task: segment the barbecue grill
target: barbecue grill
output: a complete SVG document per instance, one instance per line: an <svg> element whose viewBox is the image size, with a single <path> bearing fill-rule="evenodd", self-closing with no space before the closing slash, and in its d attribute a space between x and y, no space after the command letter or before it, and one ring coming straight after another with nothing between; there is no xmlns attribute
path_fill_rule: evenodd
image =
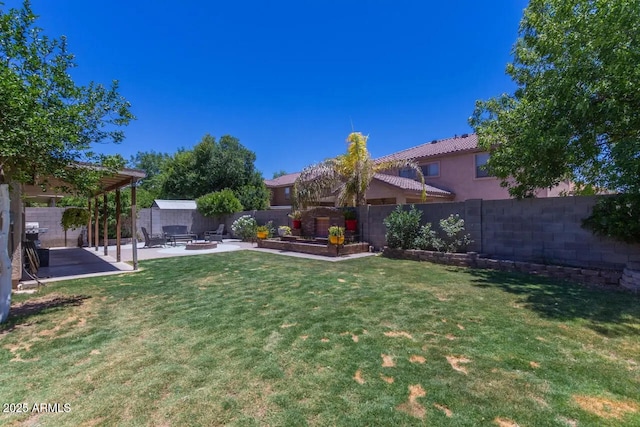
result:
<svg viewBox="0 0 640 427"><path fill-rule="evenodd" d="M47 232L49 228L41 228L38 222L25 222L25 228L26 240L35 242L36 247L40 247L39 235Z"/></svg>

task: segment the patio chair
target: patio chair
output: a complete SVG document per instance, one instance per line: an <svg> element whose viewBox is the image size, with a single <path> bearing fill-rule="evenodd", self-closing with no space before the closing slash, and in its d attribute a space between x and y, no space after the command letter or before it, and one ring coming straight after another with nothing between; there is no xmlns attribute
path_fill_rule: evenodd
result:
<svg viewBox="0 0 640 427"><path fill-rule="evenodd" d="M224 236L225 226L223 222L222 224L220 224L217 230L213 231L205 231L204 235L204 239L207 241L215 241L222 242L223 236Z"/></svg>
<svg viewBox="0 0 640 427"><path fill-rule="evenodd" d="M167 242L167 238L163 235L150 235L146 229L145 227L141 227L145 240L145 247L161 246L165 246Z"/></svg>

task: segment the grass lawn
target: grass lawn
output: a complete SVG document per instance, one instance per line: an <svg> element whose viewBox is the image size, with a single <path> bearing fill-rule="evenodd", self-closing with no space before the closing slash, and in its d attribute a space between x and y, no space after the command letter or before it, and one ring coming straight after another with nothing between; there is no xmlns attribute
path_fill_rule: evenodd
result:
<svg viewBox="0 0 640 427"><path fill-rule="evenodd" d="M27 403L28 414L0 414L0 424L60 426L95 425L279 425L578 426L640 426L640 298L628 294L604 292L523 275L470 270L375 257L332 263L247 251L143 261L139 273L51 284L35 295L15 296L13 316L0 329L0 403ZM60 404L58 413L32 412L34 403Z"/></svg>

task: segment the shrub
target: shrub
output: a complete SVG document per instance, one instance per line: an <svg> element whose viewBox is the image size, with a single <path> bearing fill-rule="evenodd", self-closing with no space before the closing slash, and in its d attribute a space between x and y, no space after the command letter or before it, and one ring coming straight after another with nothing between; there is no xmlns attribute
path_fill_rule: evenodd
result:
<svg viewBox="0 0 640 427"><path fill-rule="evenodd" d="M394 211L390 215L385 218L383 222L387 229L385 237L386 237L387 245L391 248L409 249L414 247L415 241L419 234L420 230L420 223L422 212L415 209L415 205L411 205L410 211L403 210L402 206L398 205Z"/></svg>
<svg viewBox="0 0 640 427"><path fill-rule="evenodd" d="M206 217L216 217L237 212L242 211L243 207L241 203L231 189L225 189L220 191L207 194L196 199L197 211Z"/></svg>
<svg viewBox="0 0 640 427"><path fill-rule="evenodd" d="M268 233L268 237L272 237L275 235L276 231L276 229L274 225L273 226L273 221L269 221L262 227L266 228L266 230Z"/></svg>
<svg viewBox="0 0 640 427"><path fill-rule="evenodd" d="M278 230L279 235L286 236L288 236L292 234L291 228L288 226L280 226L279 225Z"/></svg>
<svg viewBox="0 0 640 427"><path fill-rule="evenodd" d="M66 231L70 229L74 230L79 227L86 226L88 223L90 214L88 209L84 208L74 207L70 207L65 210L62 215L61 222L62 227Z"/></svg>
<svg viewBox="0 0 640 427"><path fill-rule="evenodd" d="M355 220L357 219L357 215L355 209L353 208L343 208L344 219L347 220Z"/></svg>
<svg viewBox="0 0 640 427"><path fill-rule="evenodd" d="M621 194L600 198L596 203L590 216L582 221L582 226L591 230L596 234L606 236L629 243L640 243L640 195L628 194Z"/></svg>
<svg viewBox="0 0 640 427"><path fill-rule="evenodd" d="M330 236L339 237L344 236L344 229L343 227L335 226L331 226L328 230L328 235Z"/></svg>
<svg viewBox="0 0 640 427"><path fill-rule="evenodd" d="M252 240L256 235L257 227L257 223L255 219L249 215L243 215L234 221L231 228L235 236L240 238L244 241Z"/></svg>
<svg viewBox="0 0 640 427"><path fill-rule="evenodd" d="M427 250L435 250L439 251L444 247L444 243L441 239L437 237L436 231L432 229L432 223L428 223L421 227L418 236L415 238L413 247L416 249Z"/></svg>
<svg viewBox="0 0 640 427"><path fill-rule="evenodd" d="M443 245L442 246L442 250L449 252L456 252L466 248L467 245L472 242L470 234L463 234L465 230L464 225L464 221L458 214L452 215L451 214L448 218L439 220L440 227L446 236L442 238Z"/></svg>
<svg viewBox="0 0 640 427"><path fill-rule="evenodd" d="M464 220L460 218L458 214L452 215L445 219L440 219L439 224L442 231L439 236L430 223L420 226L422 212L418 210L412 205L409 211L404 211L400 205L384 220L384 224L387 228L386 238L387 244L390 248L431 250L451 252L456 252L465 249L468 244L472 242L470 234L464 234Z"/></svg>
<svg viewBox="0 0 640 427"><path fill-rule="evenodd" d="M294 220L301 220L302 216L302 212L299 210L295 210L288 214L289 218L293 219Z"/></svg>

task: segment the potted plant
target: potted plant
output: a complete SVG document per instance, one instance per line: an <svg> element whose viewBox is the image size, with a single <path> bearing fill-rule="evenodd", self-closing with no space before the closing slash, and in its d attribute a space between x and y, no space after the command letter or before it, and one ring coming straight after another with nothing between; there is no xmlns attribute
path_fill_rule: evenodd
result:
<svg viewBox="0 0 640 427"><path fill-rule="evenodd" d="M294 210L288 215L292 220L294 229L300 229L301 227L301 222L302 212L298 210Z"/></svg>
<svg viewBox="0 0 640 427"><path fill-rule="evenodd" d="M269 228L265 225L261 226L258 226L256 229L256 234L258 239L265 239L268 237L269 233Z"/></svg>
<svg viewBox="0 0 640 427"><path fill-rule="evenodd" d="M357 229L357 221L356 212L354 209L348 208L343 211L345 222L345 228L346 230L355 232Z"/></svg>
<svg viewBox="0 0 640 427"><path fill-rule="evenodd" d="M344 243L344 228L342 227L336 226L332 226L328 228L329 236L329 241L330 243L335 245L339 245Z"/></svg>
<svg viewBox="0 0 640 427"><path fill-rule="evenodd" d="M287 236L292 234L291 229L290 227L286 226L279 226L278 229L278 233L280 237Z"/></svg>

